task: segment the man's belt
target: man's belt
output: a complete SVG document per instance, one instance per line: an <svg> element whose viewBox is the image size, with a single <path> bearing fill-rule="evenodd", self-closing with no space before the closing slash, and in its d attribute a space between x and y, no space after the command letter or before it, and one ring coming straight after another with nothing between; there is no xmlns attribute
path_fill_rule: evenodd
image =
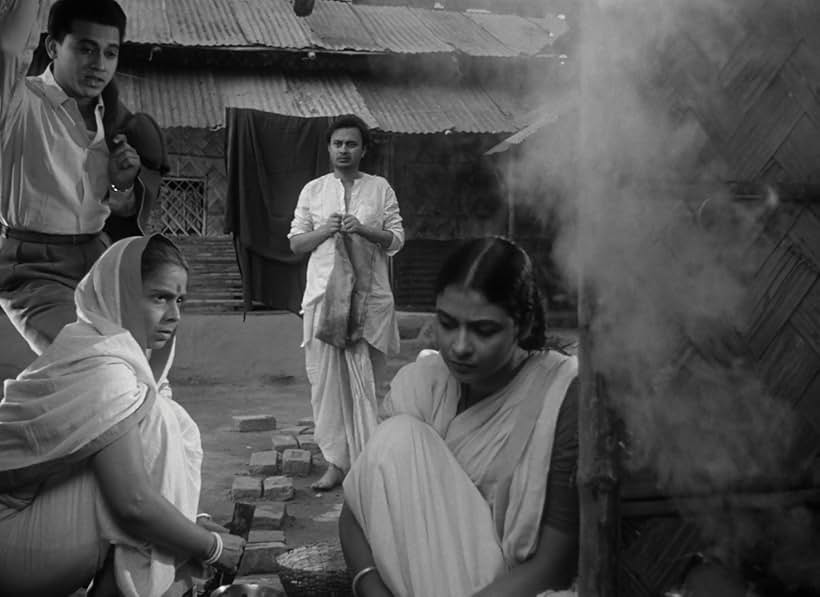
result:
<svg viewBox="0 0 820 597"><path fill-rule="evenodd" d="M50 234L24 230L12 229L0 223L0 238L5 238L17 240L23 242L27 242L44 244L67 245L77 245L89 242L99 237L99 233L79 234Z"/></svg>

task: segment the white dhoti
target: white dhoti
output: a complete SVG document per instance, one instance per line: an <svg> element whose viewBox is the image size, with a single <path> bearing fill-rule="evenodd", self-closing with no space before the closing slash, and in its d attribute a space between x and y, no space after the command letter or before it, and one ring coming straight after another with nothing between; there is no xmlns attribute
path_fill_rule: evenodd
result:
<svg viewBox="0 0 820 597"><path fill-rule="evenodd" d="M344 482L345 499L369 541L379 573L393 594L399 597L445 595L453 597L467 597L486 585L507 569L489 506L441 437L432 427L409 415L398 415L383 422L371 438L370 443Z"/></svg>
<svg viewBox="0 0 820 597"><path fill-rule="evenodd" d="M383 379L386 362L386 356L363 339L346 348L341 349L316 339L312 333L321 309L319 304L304 309L304 343L306 372L311 389L311 403L315 425L314 436L326 461L346 472L359 454L378 423L377 419L379 388Z"/></svg>

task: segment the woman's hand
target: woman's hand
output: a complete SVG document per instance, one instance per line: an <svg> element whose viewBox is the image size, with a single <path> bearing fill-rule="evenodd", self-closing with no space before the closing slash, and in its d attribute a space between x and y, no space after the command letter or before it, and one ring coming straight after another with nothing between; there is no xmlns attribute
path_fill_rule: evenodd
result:
<svg viewBox="0 0 820 597"><path fill-rule="evenodd" d="M393 597L393 595L383 581L377 571L374 571L363 576L357 584L357 594L361 597Z"/></svg>
<svg viewBox="0 0 820 597"><path fill-rule="evenodd" d="M223 543L223 550L221 555L215 565L226 570L235 571L238 567L242 556L244 552L246 543L243 538L235 535L225 534L220 533Z"/></svg>
<svg viewBox="0 0 820 597"><path fill-rule="evenodd" d="M196 518L196 522L198 525L206 530L223 534L227 534L230 532L229 529L219 524L214 522L210 517L201 516Z"/></svg>

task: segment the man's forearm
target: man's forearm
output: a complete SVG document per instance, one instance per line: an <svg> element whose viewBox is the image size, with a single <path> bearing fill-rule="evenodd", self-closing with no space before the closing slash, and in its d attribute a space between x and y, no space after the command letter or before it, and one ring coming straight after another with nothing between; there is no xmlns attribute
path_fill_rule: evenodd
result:
<svg viewBox="0 0 820 597"><path fill-rule="evenodd" d="M365 226L361 226L360 234L370 241L381 246L385 250L389 249L393 241L393 233L387 230L379 229Z"/></svg>
<svg viewBox="0 0 820 597"><path fill-rule="evenodd" d="M44 0L0 0L0 50L4 54L12 56L20 56L26 49L26 44L37 22L37 17L40 7Z"/></svg>
<svg viewBox="0 0 820 597"><path fill-rule="evenodd" d="M326 229L322 227L320 228L293 236L290 240L290 249L296 254L310 253L323 242L333 235Z"/></svg>
<svg viewBox="0 0 820 597"><path fill-rule="evenodd" d="M140 201L138 194L138 189L142 186L136 183L130 189L124 190L117 190L110 188L108 195L108 204L112 214L121 217L130 217L136 215Z"/></svg>

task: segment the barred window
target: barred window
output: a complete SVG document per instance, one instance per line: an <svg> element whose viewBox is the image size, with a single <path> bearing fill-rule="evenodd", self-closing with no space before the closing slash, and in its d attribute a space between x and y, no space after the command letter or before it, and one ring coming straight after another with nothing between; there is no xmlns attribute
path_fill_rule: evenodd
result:
<svg viewBox="0 0 820 597"><path fill-rule="evenodd" d="M162 233L170 235L203 236L206 234L206 182L204 178L179 177L168 176L164 178L160 191L160 228Z"/></svg>

